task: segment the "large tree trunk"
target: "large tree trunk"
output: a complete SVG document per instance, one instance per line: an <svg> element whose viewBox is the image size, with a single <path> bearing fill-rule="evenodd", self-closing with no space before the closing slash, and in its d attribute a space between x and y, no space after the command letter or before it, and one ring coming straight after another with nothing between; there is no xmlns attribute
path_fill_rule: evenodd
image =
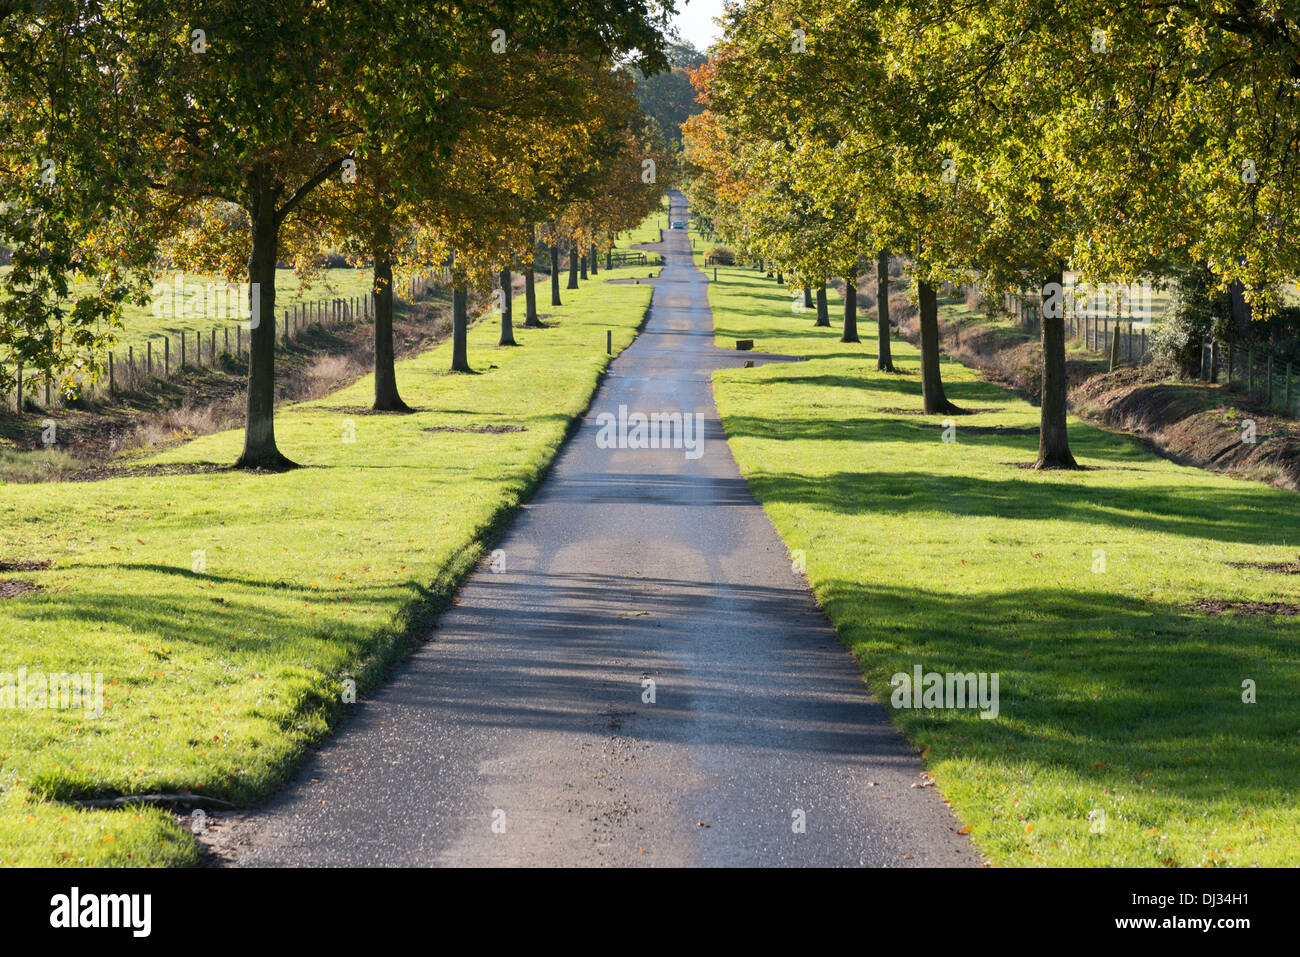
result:
<svg viewBox="0 0 1300 957"><path fill-rule="evenodd" d="M531 261L529 267L525 272L525 292L526 306L525 327L540 327L541 325L538 315L536 303L535 274L534 265Z"/></svg>
<svg viewBox="0 0 1300 957"><path fill-rule="evenodd" d="M1069 448L1067 425L1067 387L1065 349L1065 329L1063 289L1063 271L1058 271L1049 277L1041 293L1041 317L1043 366L1039 449L1036 469L1076 469L1078 466ZM1048 290L1054 283L1056 289Z"/></svg>
<svg viewBox="0 0 1300 957"><path fill-rule="evenodd" d="M823 280L817 289L816 300L817 318L816 316L815 326L820 327L830 327L826 290L826 285Z"/></svg>
<svg viewBox="0 0 1300 957"><path fill-rule="evenodd" d="M569 253L569 274L567 286L568 289L579 289L578 274L578 256L576 248L570 244Z"/></svg>
<svg viewBox="0 0 1300 957"><path fill-rule="evenodd" d="M375 311L374 322L374 398L373 409L377 411L411 411L399 396L395 376L395 359L393 337L393 302L394 296L392 270L391 234L386 226L377 230L372 245L372 255L374 266L374 279L373 283Z"/></svg>
<svg viewBox="0 0 1300 957"><path fill-rule="evenodd" d="M580 279L584 281L588 280L588 270L589 262L585 251L580 257L575 249L574 255L578 256L579 266L579 271Z"/></svg>
<svg viewBox="0 0 1300 957"><path fill-rule="evenodd" d="M451 370L455 372L471 372L467 357L467 329L468 325L467 306L467 284L463 281L457 281L453 288L453 348Z"/></svg>
<svg viewBox="0 0 1300 957"><path fill-rule="evenodd" d="M513 346L517 345L513 335L512 296L511 282L512 284L511 270L507 268L500 271L500 280L502 295L501 333L498 346Z"/></svg>
<svg viewBox="0 0 1300 957"><path fill-rule="evenodd" d="M550 247L550 263L551 305L556 306L561 306L559 279L559 252L558 245L552 244Z"/></svg>
<svg viewBox="0 0 1300 957"><path fill-rule="evenodd" d="M1244 341L1252 341L1254 337L1254 331L1252 327L1252 310L1244 295L1244 286L1240 281L1234 280L1228 287L1228 296L1229 310L1232 326L1238 338Z"/></svg>
<svg viewBox="0 0 1300 957"><path fill-rule="evenodd" d="M860 342L857 330L857 296L856 273L850 272L844 276L845 289L844 298L843 332L840 342L855 343Z"/></svg>
<svg viewBox="0 0 1300 957"><path fill-rule="evenodd" d="M878 371L895 372L892 362L890 321L889 314L889 266L890 256L888 250L883 249L878 252L876 292L878 317L878 354L877 367Z"/></svg>
<svg viewBox="0 0 1300 957"><path fill-rule="evenodd" d="M278 256L278 222L274 193L257 178L251 185L254 196L253 209L249 211L252 222L252 246L249 259L250 305L252 316L250 324L246 425L244 447L235 467L283 470L296 466L279 452L274 435L274 355L277 326L275 300L276 263Z"/></svg>
<svg viewBox="0 0 1300 957"><path fill-rule="evenodd" d="M924 412L930 414L959 414L963 411L948 401L945 394L941 376L939 336L937 318L938 309L936 291L933 285L928 282L918 280L919 320L923 400Z"/></svg>
<svg viewBox="0 0 1300 957"><path fill-rule="evenodd" d="M598 275L598 251L595 243L592 243L590 247L590 271L592 276Z"/></svg>

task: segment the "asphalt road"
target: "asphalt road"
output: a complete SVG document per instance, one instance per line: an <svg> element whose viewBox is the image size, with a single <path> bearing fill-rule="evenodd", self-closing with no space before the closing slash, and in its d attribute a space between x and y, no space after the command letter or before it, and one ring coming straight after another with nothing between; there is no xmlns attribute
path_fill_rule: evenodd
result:
<svg viewBox="0 0 1300 957"><path fill-rule="evenodd" d="M685 231L666 231L665 262L644 333L614 362L584 421L532 502L523 509L502 543L506 571L476 570L435 632L307 763L296 782L245 821L234 847L235 863L247 866L614 865L972 865L980 862L934 787L921 787L921 763L873 700L738 471L720 430L710 385L710 372L755 356L714 349L706 278L693 264ZM680 449L601 448L598 415L631 411L703 413L704 441L697 458ZM681 194L674 194L672 219L683 216Z"/></svg>

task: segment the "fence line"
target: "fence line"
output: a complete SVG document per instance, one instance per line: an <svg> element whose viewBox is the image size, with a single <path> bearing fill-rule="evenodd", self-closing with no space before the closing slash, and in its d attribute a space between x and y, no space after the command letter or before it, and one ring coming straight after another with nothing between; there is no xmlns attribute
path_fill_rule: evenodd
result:
<svg viewBox="0 0 1300 957"><path fill-rule="evenodd" d="M170 378L187 367L198 369L216 367L223 356L230 356L237 360L247 356L249 343L247 322L239 321L211 328L208 332L194 330L170 335L152 336L143 343L143 351L137 356L134 343L127 345L124 352L109 351L101 380L83 388L83 395L92 398L98 395L138 391ZM276 342L287 346L313 325L330 329L374 316L374 295L372 291L358 295L300 302L284 310L276 321ZM26 396L29 401L44 395L43 409L50 410L57 403L66 408L68 404L54 388L49 377L42 375L24 380L24 369L19 365L14 395L4 397L3 408L21 411L19 396ZM409 302L428 295L436 286L450 284L450 271L444 269L411 278L403 290ZM154 347L160 342L161 352Z"/></svg>
<svg viewBox="0 0 1300 957"><path fill-rule="evenodd" d="M1211 340L1202 345L1199 379L1213 383L1221 381L1230 389L1243 392L1290 416L1300 415L1300 366L1266 348Z"/></svg>
<svg viewBox="0 0 1300 957"><path fill-rule="evenodd" d="M1134 327L1137 320L1127 317L1066 316L1066 333L1068 338L1082 341L1087 349L1108 356L1112 352L1114 336L1119 335L1119 357L1122 364L1140 364L1146 361L1150 347L1148 333L1145 327L1139 330ZM1018 320L1022 329L1035 335L1041 334L1041 304L1038 297L1012 293L1007 293L1003 304L1008 313Z"/></svg>

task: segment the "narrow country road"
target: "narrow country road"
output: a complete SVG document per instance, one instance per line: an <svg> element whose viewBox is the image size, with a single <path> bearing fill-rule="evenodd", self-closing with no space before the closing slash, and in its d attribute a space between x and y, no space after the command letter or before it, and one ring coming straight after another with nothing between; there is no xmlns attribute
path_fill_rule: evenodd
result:
<svg viewBox="0 0 1300 957"><path fill-rule="evenodd" d="M792 568L785 548L740 476L721 431L710 388L710 372L753 356L714 349L706 278L694 265L686 232L671 229L663 246L665 261L645 331L613 364L586 417L534 499L521 511L503 542L505 572L482 567L470 577L436 631L306 764L297 781L246 821L233 848L235 863L246 866L737 865L972 866L980 862L934 788L917 787L922 765L869 696L852 661ZM688 458L682 449L635 450L598 447L598 415L627 411L704 413L705 440L700 458ZM682 194L673 193L672 220L686 216Z"/></svg>

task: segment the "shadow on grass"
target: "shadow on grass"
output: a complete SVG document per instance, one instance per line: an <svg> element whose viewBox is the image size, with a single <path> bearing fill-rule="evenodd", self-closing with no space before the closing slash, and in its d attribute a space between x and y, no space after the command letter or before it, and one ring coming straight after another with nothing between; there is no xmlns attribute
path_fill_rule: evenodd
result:
<svg viewBox="0 0 1300 957"><path fill-rule="evenodd" d="M1066 767L1100 796L1105 789L1138 789L1188 802L1225 801L1258 807L1295 804L1294 780L1300 779L1299 696L1285 693L1300 678L1300 629L1279 629L1266 622L1227 621L1103 591L1068 588L1020 588L972 597L912 587L873 585L833 578L819 590L819 598L860 660L878 699L889 700L888 676L921 664L924 671L1000 674L1000 718L983 721L974 711L890 709L915 743L932 751L1042 774ZM1247 676L1278 692L1265 707L1242 704L1242 682Z"/></svg>

